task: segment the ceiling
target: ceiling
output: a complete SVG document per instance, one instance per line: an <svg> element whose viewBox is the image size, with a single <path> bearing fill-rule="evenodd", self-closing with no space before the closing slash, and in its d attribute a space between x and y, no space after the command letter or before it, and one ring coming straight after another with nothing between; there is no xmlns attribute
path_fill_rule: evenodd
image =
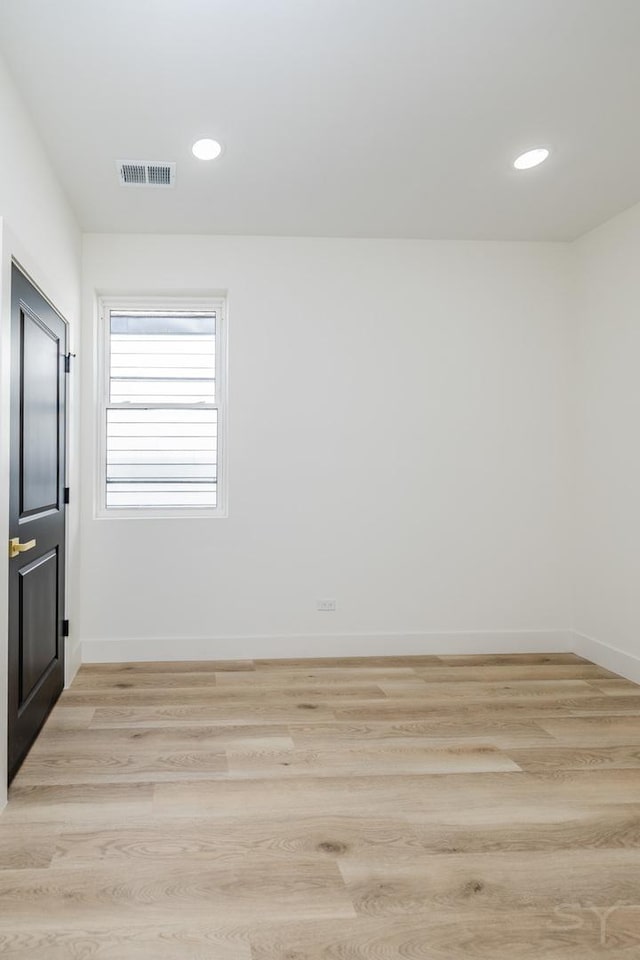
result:
<svg viewBox="0 0 640 960"><path fill-rule="evenodd" d="M0 46L84 230L91 231L493 239L571 239L640 199L640 0L92 0L1 0ZM164 190L119 187L115 161L122 159L176 161L176 187ZM552 148L551 159L533 171L517 172L510 166L516 154L540 144ZM191 143L202 136L220 139L225 151L217 161L200 162L190 154Z"/></svg>

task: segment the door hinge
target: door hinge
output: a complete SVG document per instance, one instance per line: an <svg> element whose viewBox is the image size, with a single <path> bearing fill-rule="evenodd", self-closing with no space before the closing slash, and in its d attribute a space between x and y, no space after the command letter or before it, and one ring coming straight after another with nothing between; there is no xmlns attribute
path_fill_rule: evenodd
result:
<svg viewBox="0 0 640 960"><path fill-rule="evenodd" d="M67 505L70 503L70 488L65 486L64 491L64 504Z"/></svg>
<svg viewBox="0 0 640 960"><path fill-rule="evenodd" d="M65 373L70 373L71 365L71 359L76 357L76 354L73 353L69 353L64 356L64 367Z"/></svg>
<svg viewBox="0 0 640 960"><path fill-rule="evenodd" d="M68 619L64 619L62 622L62 636L64 637L68 637L69 635L70 624Z"/></svg>

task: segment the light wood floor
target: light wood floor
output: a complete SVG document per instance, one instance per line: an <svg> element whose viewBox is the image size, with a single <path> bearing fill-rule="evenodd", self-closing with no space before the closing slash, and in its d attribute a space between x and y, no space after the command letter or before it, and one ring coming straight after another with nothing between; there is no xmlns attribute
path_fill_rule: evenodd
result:
<svg viewBox="0 0 640 960"><path fill-rule="evenodd" d="M10 790L10 803L0 818L0 953L33 960L511 960L640 960L640 688L572 655L518 656L85 666L63 696Z"/></svg>

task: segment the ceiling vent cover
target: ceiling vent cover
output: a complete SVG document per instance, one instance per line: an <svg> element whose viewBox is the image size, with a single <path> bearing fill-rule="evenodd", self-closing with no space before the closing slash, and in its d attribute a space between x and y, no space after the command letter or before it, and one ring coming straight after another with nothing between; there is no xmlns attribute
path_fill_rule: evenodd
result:
<svg viewBox="0 0 640 960"><path fill-rule="evenodd" d="M175 183L175 172L176 164L171 162L147 161L117 161L117 166L121 186L173 187Z"/></svg>

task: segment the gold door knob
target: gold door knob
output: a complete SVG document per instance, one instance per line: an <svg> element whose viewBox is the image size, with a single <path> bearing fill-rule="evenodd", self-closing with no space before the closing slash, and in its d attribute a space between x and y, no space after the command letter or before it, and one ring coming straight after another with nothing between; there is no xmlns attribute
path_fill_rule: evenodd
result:
<svg viewBox="0 0 640 960"><path fill-rule="evenodd" d="M10 558L14 558L20 554L20 553L28 551L32 549L36 546L36 539L32 539L21 544L19 538L19 537L9 539L9 554Z"/></svg>

